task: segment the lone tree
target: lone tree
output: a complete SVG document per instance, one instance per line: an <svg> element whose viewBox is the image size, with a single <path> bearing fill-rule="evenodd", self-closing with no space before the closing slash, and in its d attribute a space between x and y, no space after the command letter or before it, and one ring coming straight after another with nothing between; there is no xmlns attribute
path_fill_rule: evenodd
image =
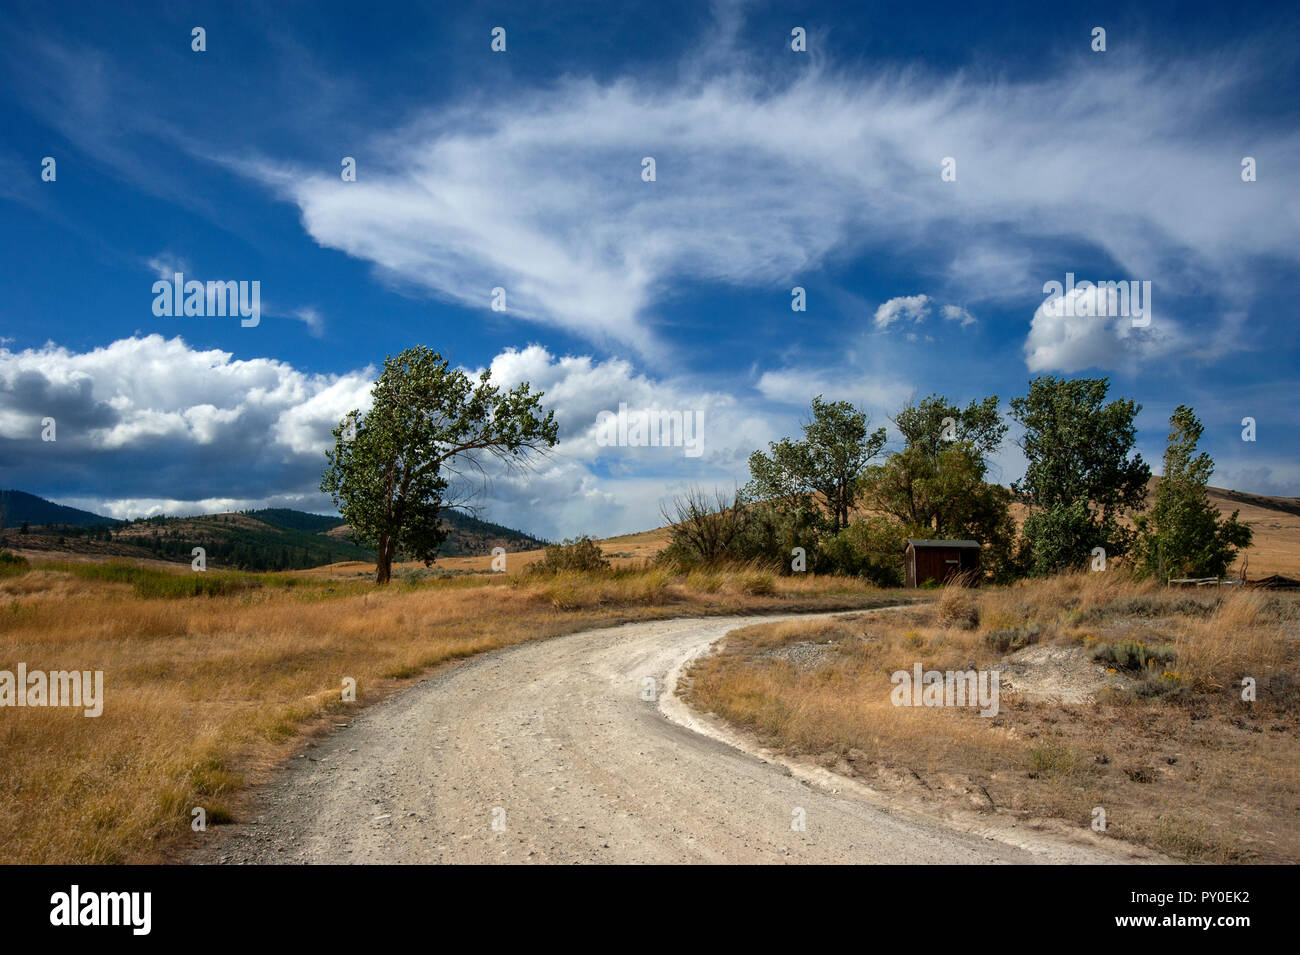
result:
<svg viewBox="0 0 1300 955"><path fill-rule="evenodd" d="M1172 415L1164 459L1164 470L1151 511L1137 518L1138 538L1137 552L1143 569L1164 579L1171 575L1201 577L1222 577L1235 559L1238 549L1250 546L1252 530L1237 520L1238 510L1224 520L1209 499L1207 488L1215 463L1207 453L1195 453L1204 428L1191 408L1181 404Z"/></svg>
<svg viewBox="0 0 1300 955"><path fill-rule="evenodd" d="M747 490L752 499L773 501L778 507L806 516L819 506L825 509L827 520L832 533L846 528L859 494L859 481L871 460L879 454L887 440L884 427L869 432L868 416L847 401L825 402L820 395L812 400L812 419L803 425L804 439L798 442L788 438L769 443L769 454L757 450L750 456L749 465L752 480Z"/></svg>
<svg viewBox="0 0 1300 955"><path fill-rule="evenodd" d="M1141 406L1126 398L1105 403L1109 385L1108 378L1066 380L1049 375L1032 379L1027 396L1011 400L1012 417L1025 428L1021 446L1029 463L1024 478L1011 486L1032 508L1021 532L1032 553L1032 572L1042 576L1085 563L1094 547L1102 547L1110 557L1127 552L1133 535L1124 526L1123 517L1143 504L1150 470L1139 454L1133 454L1135 435L1134 419Z"/></svg>
<svg viewBox="0 0 1300 955"><path fill-rule="evenodd" d="M399 551L429 565L446 535L439 518L441 511L457 506L444 500L450 481L470 468L482 474L486 457L517 464L531 451L544 451L558 441L553 412L543 414L540 399L526 381L503 393L484 371L476 381L430 349L419 345L387 359L373 390L371 410L363 415L354 408L333 431L336 446L326 453L328 464L319 487L330 495L357 540L377 552L377 584L389 583L393 558Z"/></svg>

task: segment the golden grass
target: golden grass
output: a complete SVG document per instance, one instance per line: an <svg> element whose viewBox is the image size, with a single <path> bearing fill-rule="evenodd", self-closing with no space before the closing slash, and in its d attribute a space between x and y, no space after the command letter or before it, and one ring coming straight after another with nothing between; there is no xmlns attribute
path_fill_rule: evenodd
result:
<svg viewBox="0 0 1300 955"><path fill-rule="evenodd" d="M1300 599L1255 591L1162 589L1115 574L1076 574L973 592L950 587L932 604L829 621L762 624L729 634L721 652L701 658L687 674L683 689L690 703L754 732L767 745L864 779L877 788L944 807L1060 820L1087 829L1095 806L1106 808L1109 833L1191 861L1300 861L1300 763L1295 757L1300 729ZM996 639L1010 630L1030 643L1046 643L1057 663L1037 662L1014 682L1042 693L1002 691L999 716L984 719L971 709L894 707L890 674L920 662L926 670L1004 669L1020 657L1005 661ZM1089 657L1094 648L1126 642L1174 649L1174 660L1111 678ZM1097 701L1061 703L1058 678L1096 681ZM1257 701L1241 700L1242 677L1257 681Z"/></svg>
<svg viewBox="0 0 1300 955"><path fill-rule="evenodd" d="M112 863L165 859L197 807L205 808L210 825L239 815L241 791L287 755L291 743L443 664L487 650L624 620L691 614L832 609L878 604L881 593L862 583L828 578L772 579L769 594L755 596L746 571L679 577L653 567L584 576L497 578L487 575L395 584L380 591L364 581L340 581L300 574L213 577L233 591L210 597L142 597L139 588L166 585L153 577L133 582L86 578L105 569L49 564L0 580L0 668L103 670L106 700L102 716L88 719L78 710L49 707L0 709L0 838L8 861L31 863ZM343 679L355 679L359 704L342 702Z"/></svg>

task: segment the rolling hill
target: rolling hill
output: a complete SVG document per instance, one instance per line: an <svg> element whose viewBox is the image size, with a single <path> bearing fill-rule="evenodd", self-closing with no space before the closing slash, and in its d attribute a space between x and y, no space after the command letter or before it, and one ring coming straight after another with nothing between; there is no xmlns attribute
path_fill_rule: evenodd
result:
<svg viewBox="0 0 1300 955"><path fill-rule="evenodd" d="M23 492L1 492L24 509L14 511L32 523L29 535L16 534L17 521L9 520L7 529L0 530L0 547L73 559L135 558L189 563L192 546L207 547L210 567L232 566L252 570L317 568L323 573L355 574L373 566L373 554L349 541L349 528L336 517L280 508L186 518L153 518L124 522L61 506ZM1211 487L1210 498L1224 515L1240 510L1239 518L1254 530L1254 545L1243 555L1250 580L1276 574L1300 579L1300 498L1263 495ZM509 569L514 572L541 557L545 542L531 535L453 511L445 517L449 532L438 560L439 568L465 572L489 572L492 548L501 546L511 554ZM601 540L603 551L617 565L637 563L653 556L669 542L668 527ZM39 525L31 516L69 514L85 523L60 522L59 526ZM1160 478L1153 476L1148 500ZM1024 514L1017 504L1015 512L1019 519Z"/></svg>
<svg viewBox="0 0 1300 955"><path fill-rule="evenodd" d="M210 568L233 568L256 571L305 569L345 561L372 561L373 552L351 541L347 526L337 517L281 508L185 517L161 516L122 521L63 506L21 491L4 492L11 516L0 530L0 546L15 550L73 559L104 559L118 557L190 563L193 547L204 547ZM488 554L496 545L511 550L541 547L544 542L534 536L456 512L446 512L443 519L448 532L439 556ZM24 522L28 525L27 533L20 532Z"/></svg>
<svg viewBox="0 0 1300 955"><path fill-rule="evenodd" d="M25 522L31 525L42 525L55 524L84 527L109 525L117 523L114 519L71 507L59 505L26 492L15 490L1 490L0 495L0 530L9 527L19 527Z"/></svg>

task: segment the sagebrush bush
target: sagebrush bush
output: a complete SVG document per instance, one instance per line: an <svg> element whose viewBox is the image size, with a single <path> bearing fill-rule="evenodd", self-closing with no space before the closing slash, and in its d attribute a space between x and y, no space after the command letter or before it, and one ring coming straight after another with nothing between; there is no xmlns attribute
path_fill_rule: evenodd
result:
<svg viewBox="0 0 1300 955"><path fill-rule="evenodd" d="M1042 626L1036 622L1009 627L984 633L983 639L990 648L1003 653L1013 652L1038 642L1042 634Z"/></svg>
<svg viewBox="0 0 1300 955"><path fill-rule="evenodd" d="M1138 671L1146 668L1172 664L1176 658L1176 650L1171 646L1150 647L1138 640L1124 640L1112 644L1100 643L1092 648L1091 655L1094 660L1111 665L1117 669Z"/></svg>
<svg viewBox="0 0 1300 955"><path fill-rule="evenodd" d="M611 563L604 556L598 544L586 534L573 539L567 539L559 544L551 544L546 547L542 560L534 563L530 569L535 573L550 574L575 571L580 572L589 572L609 569Z"/></svg>

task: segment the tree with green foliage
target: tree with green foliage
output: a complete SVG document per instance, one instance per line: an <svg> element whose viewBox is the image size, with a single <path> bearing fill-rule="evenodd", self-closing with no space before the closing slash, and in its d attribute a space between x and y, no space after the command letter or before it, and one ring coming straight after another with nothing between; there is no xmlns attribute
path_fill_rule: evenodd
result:
<svg viewBox="0 0 1300 955"><path fill-rule="evenodd" d="M996 508L997 500L1010 500L1004 489L985 485L984 478L988 469L988 456L999 448L1007 428L998 415L996 396L973 402L964 410L939 395L933 395L901 410L894 420L904 438L904 448L878 467L871 469L865 486L874 507L897 519L911 529L926 532L928 536L969 534L974 515L985 508L982 499ZM1004 492L1000 495L989 495L993 488Z"/></svg>
<svg viewBox="0 0 1300 955"><path fill-rule="evenodd" d="M541 393L532 393L526 381L505 392L492 383L487 370L476 381L428 347L416 346L388 359L373 389L371 409L364 415L353 409L333 431L335 447L327 453L327 466L320 487L329 494L358 541L377 552L377 584L389 583L393 558L399 552L430 565L445 536L438 514L455 504L444 501L452 477L462 476L467 467L481 473L488 456L511 464L522 463L529 453L553 447L558 438L553 412L542 413Z"/></svg>
<svg viewBox="0 0 1300 955"><path fill-rule="evenodd" d="M904 439L905 447L915 449L933 462L954 445L969 445L981 463L1000 448L1008 428L999 412L997 395L971 401L964 410L941 395L933 394L919 402L904 407L893 419Z"/></svg>
<svg viewBox="0 0 1300 955"><path fill-rule="evenodd" d="M1235 560L1238 550L1250 546L1252 530L1237 520L1239 510L1224 520L1208 497L1208 482L1214 470L1214 462L1208 453L1196 451L1204 428L1191 407L1180 405L1172 414L1163 464L1164 473L1159 483L1151 511L1136 518L1138 541L1136 551L1140 567L1147 573L1161 576L1163 581L1171 577L1222 577Z"/></svg>
<svg viewBox="0 0 1300 955"><path fill-rule="evenodd" d="M746 490L746 498L757 501L766 501L794 516L797 525L835 533L847 527L859 494L859 482L870 461L880 453L886 441L885 428L870 431L867 414L846 401L827 402L819 395L812 401L812 418L803 425L803 439L798 441L787 438L769 444L769 452L755 451L749 458L751 481Z"/></svg>
<svg viewBox="0 0 1300 955"><path fill-rule="evenodd" d="M1035 575L1043 576L1086 563L1094 547L1103 547L1108 557L1124 555L1132 544L1132 532L1124 526L1124 519L1143 504L1151 469L1134 450L1136 430L1133 422L1140 406L1125 398L1106 402L1110 382L1105 378L1064 379L1049 375L1032 379L1027 396L1011 400L1012 416L1025 430L1020 445L1029 463L1024 477L1011 487L1031 509L1021 529Z"/></svg>
<svg viewBox="0 0 1300 955"><path fill-rule="evenodd" d="M885 514L855 518L848 527L826 540L819 552L812 556L812 567L819 573L829 572L863 577L880 587L902 586L904 579L904 548L908 535L906 527Z"/></svg>
<svg viewBox="0 0 1300 955"><path fill-rule="evenodd" d="M894 420L904 438L904 448L870 471L864 479L864 493L871 507L898 521L909 536L956 539L975 539L984 544L983 564L995 577L1004 578L1013 574L1012 551L1016 531L1009 511L1012 495L1007 488L986 481L988 457L999 448L1008 428L999 415L997 395L973 401L964 409L935 394L902 409Z"/></svg>

